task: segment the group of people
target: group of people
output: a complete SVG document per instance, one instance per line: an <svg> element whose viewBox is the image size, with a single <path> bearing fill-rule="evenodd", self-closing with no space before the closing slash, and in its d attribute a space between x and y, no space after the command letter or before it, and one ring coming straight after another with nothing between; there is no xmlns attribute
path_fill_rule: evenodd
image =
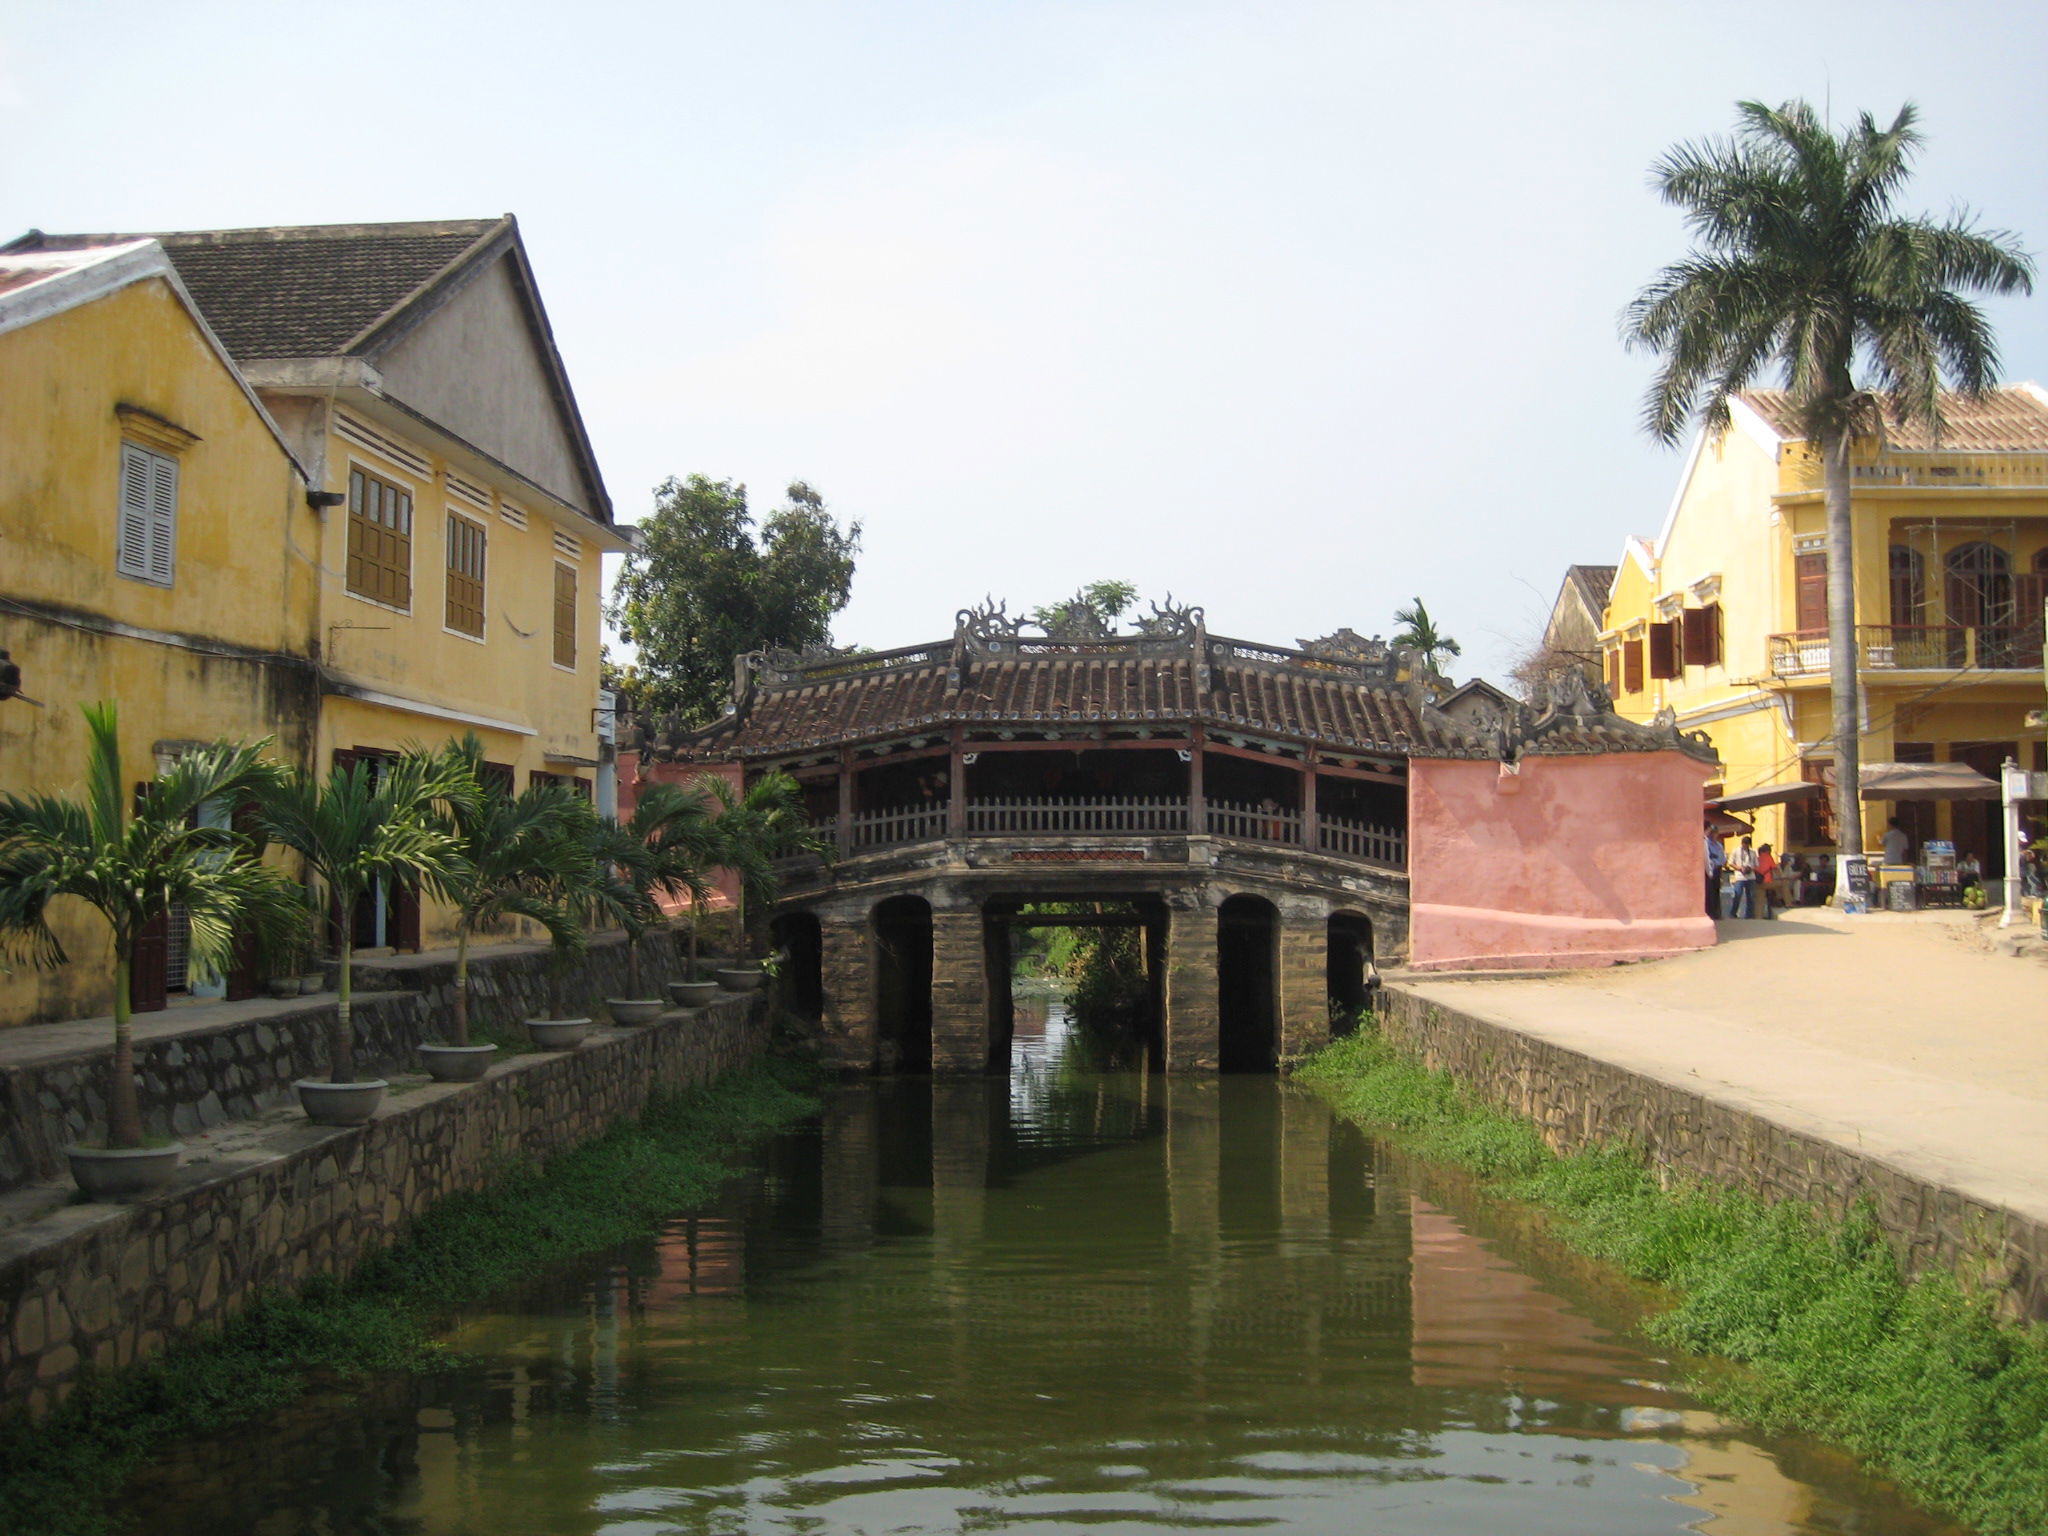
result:
<svg viewBox="0 0 2048 1536"><path fill-rule="evenodd" d="M1706 861L1705 914L1715 918L1772 918L1774 907L1801 905L1822 874L1817 863L1811 867L1801 854L1790 853L1779 859L1769 842L1754 846L1750 836L1743 835L1734 851L1726 849L1722 839L1710 831L1705 834Z"/></svg>

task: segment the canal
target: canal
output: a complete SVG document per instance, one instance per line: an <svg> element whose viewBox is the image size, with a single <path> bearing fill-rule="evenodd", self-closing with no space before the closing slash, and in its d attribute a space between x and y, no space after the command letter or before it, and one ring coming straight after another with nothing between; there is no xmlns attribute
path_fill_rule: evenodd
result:
<svg viewBox="0 0 2048 1536"><path fill-rule="evenodd" d="M1180 1079L1079 1071L1063 1060L1057 1010L1042 1031L1020 1030L1017 1072L1007 1081L899 1079L837 1089L818 1118L769 1144L712 1208L679 1214L653 1239L546 1274L453 1330L456 1369L315 1394L269 1421L164 1454L136 1478L117 1513L117 1529L156 1536L654 1536L658 1533L1098 1532L1252 1530L1412 1536L1851 1533L1927 1536L1946 1531L1832 1453L1726 1426L1669 1384L1679 1369L1630 1334L1638 1299L1546 1242L1523 1214L1377 1144L1305 1091L1262 1077Z"/></svg>

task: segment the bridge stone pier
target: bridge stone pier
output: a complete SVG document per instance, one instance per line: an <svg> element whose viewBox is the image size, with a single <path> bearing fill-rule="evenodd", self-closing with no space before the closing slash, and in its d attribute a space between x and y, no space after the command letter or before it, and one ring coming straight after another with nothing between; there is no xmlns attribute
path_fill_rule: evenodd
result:
<svg viewBox="0 0 2048 1536"><path fill-rule="evenodd" d="M737 660L733 705L720 723L690 731L643 723L621 764L635 781L781 773L796 781L812 823L831 829L837 857L785 864L773 917L789 966L782 991L814 1016L824 1055L842 1069L969 1074L1007 1067L1012 1038L1011 938L1021 927L1121 925L1141 930L1152 1065L1187 1073L1275 1070L1311 1051L1366 1000L1377 967L1415 959L1443 967L1542 947L1537 963L1572 963L1576 946L1601 946L1600 959L1636 958L1712 941L1698 906L1699 790L1712 751L1669 726L1626 723L1573 672L1537 710L1477 681L1453 691L1412 653L1343 630L1293 649L1211 636L1201 609L1164 606L1123 635L1077 606L1037 634L993 604L959 613L951 640L879 653L756 653ZM1643 890L1667 893L1672 911L1644 912Z"/></svg>

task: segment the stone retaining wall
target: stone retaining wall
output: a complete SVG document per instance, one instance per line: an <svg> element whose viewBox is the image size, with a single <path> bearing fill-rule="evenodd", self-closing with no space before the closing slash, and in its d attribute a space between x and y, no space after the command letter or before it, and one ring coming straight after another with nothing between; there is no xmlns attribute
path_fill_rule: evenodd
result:
<svg viewBox="0 0 2048 1536"><path fill-rule="evenodd" d="M771 1004L756 994L721 998L705 1009L668 1015L644 1029L605 1031L579 1051L519 1056L500 1064L477 1086L425 1086L397 1095L365 1126L336 1131L298 1125L238 1159L186 1168L174 1190L141 1204L72 1206L0 1235L0 1403L38 1414L63 1396L84 1368L115 1368L155 1354L175 1335L225 1319L262 1288L298 1285L314 1274L342 1275L442 1198L486 1184L510 1159L547 1157L640 1111L652 1091L703 1082L755 1058L767 1042Z"/></svg>
<svg viewBox="0 0 2048 1536"><path fill-rule="evenodd" d="M1796 1199L1839 1219L1867 1201L1910 1274L1941 1269L1993 1294L2009 1317L2048 1320L2048 1225L1917 1177L1844 1147L1784 1128L1754 1114L1503 1026L1443 1007L1390 983L1382 993L1381 1027L1386 1036L1432 1069L1448 1073L1485 1102L1532 1121L1551 1148L1565 1154L1599 1143L1623 1141L1639 1147L1662 1177L1709 1180L1775 1201Z"/></svg>
<svg viewBox="0 0 2048 1536"><path fill-rule="evenodd" d="M325 1075L325 1036L339 998L330 991L295 1005L259 1000L210 1008L209 1014L246 1013L206 1027L136 1042L136 1068L145 1134L170 1138L206 1130L292 1102L295 1079ZM0 1193L40 1180L68 1177L61 1150L85 1136L104 1134L106 1081L111 1054L111 1028L106 1043L59 1058L0 1069ZM354 968L353 1023L358 1073L375 1076L418 1071L417 1045L440 1036L452 1015L454 961L451 953L360 961ZM545 946L521 945L475 949L471 955L472 1025L510 1032L526 1017L549 1012ZM604 1020L603 998L625 995L625 944L621 935L597 935L565 985L567 1007ZM665 996L665 982L682 974L675 945L664 932L643 941L641 981L649 996Z"/></svg>

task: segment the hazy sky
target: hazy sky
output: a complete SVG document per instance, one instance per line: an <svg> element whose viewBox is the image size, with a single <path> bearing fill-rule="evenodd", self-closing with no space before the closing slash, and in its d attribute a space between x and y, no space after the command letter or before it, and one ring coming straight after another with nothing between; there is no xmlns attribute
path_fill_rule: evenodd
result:
<svg viewBox="0 0 2048 1536"><path fill-rule="evenodd" d="M1679 220L1647 192L1646 167L1672 141L1726 130L1737 98L1826 100L1837 118L1918 102L1929 141L1909 206L1969 205L2037 250L2048 244L2048 9L2018 4L998 4L275 4L0 0L0 231L173 229L517 214L619 516L635 520L668 473L743 479L763 511L799 476L867 530L854 596L838 637L884 648L949 633L954 609L989 592L1025 607L1112 575L1204 605L1217 632L1283 642L1348 626L1389 634L1393 607L1418 593L1466 648L1466 669L1497 674L1536 631L1568 562L1613 562L1625 534L1658 528L1682 460L1640 435L1636 410L1652 365L1617 345L1616 315L1637 287L1685 247ZM2048 380L2048 298L1996 306L2009 378Z"/></svg>

